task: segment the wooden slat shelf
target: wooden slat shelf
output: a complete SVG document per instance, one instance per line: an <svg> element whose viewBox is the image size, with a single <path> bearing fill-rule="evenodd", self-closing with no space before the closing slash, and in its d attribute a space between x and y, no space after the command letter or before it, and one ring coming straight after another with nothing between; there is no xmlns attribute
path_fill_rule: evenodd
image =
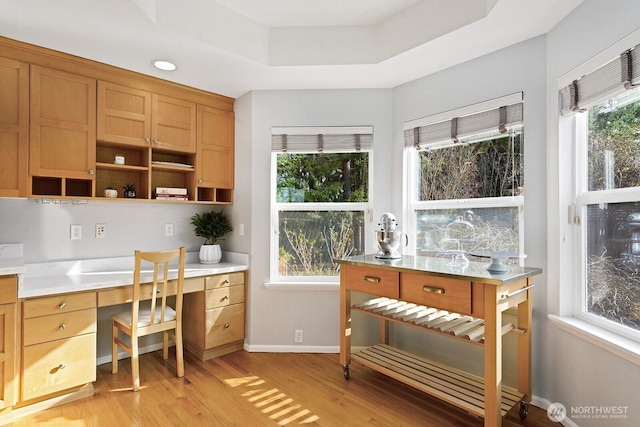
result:
<svg viewBox="0 0 640 427"><path fill-rule="evenodd" d="M484 345L484 320L474 317L446 311L384 297L380 297L352 306L352 309L389 320L405 324L435 333L441 334L475 344ZM502 327L502 336L510 331L519 332L511 322Z"/></svg>
<svg viewBox="0 0 640 427"><path fill-rule="evenodd" d="M385 344L378 344L351 355L352 360L383 374L465 410L477 416L484 417L484 382L483 378L420 357ZM521 401L524 395L513 388L502 386L501 415L505 416L507 412Z"/></svg>

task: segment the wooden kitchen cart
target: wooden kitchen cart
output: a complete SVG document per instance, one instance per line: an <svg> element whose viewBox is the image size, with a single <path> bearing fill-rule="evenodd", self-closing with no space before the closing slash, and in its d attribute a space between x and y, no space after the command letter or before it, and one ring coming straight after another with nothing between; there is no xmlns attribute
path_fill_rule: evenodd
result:
<svg viewBox="0 0 640 427"><path fill-rule="evenodd" d="M449 259L414 256L406 256L393 260L381 260L372 255L361 255L335 261L341 264L340 281L340 360L345 378L349 380L349 363L354 361L484 418L485 426L501 426L503 416L516 405L520 405L520 417L526 416L528 403L531 399L531 361L532 277L541 273L541 269L510 266L506 273L492 274L486 270L487 263L472 262L464 268L449 266ZM484 378L434 362L388 345L389 322L396 322L484 347ZM379 318L379 344L351 355L351 311L363 312ZM502 385L502 335L512 332L517 334L517 390ZM517 307L517 324L503 324L502 313L512 307ZM373 295L371 299L359 304L351 304L352 291Z"/></svg>

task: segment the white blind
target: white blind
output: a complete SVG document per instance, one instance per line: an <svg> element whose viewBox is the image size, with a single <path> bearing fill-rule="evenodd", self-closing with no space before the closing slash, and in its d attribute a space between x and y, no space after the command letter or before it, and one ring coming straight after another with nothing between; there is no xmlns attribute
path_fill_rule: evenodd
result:
<svg viewBox="0 0 640 427"><path fill-rule="evenodd" d="M640 84L640 50L638 45L633 48L623 52L617 57L594 71L579 78L560 90L561 115L565 115L585 111L588 107L605 100L620 92Z"/></svg>
<svg viewBox="0 0 640 427"><path fill-rule="evenodd" d="M371 151L373 146L373 126L355 126L353 127L276 127L272 128L272 151L277 152L300 153L323 152L342 152Z"/></svg>
<svg viewBox="0 0 640 427"><path fill-rule="evenodd" d="M411 124L405 124L404 138L406 147L413 147L418 149L428 147L432 148L449 145L471 137L475 138L484 134L506 133L507 129L523 124L524 110L521 93L495 100L475 106L471 106L434 116L434 121L427 118L414 121L422 125L411 126ZM456 112L466 112L467 114L458 116ZM451 117L444 120L437 120L443 117ZM487 109L488 104L492 107Z"/></svg>

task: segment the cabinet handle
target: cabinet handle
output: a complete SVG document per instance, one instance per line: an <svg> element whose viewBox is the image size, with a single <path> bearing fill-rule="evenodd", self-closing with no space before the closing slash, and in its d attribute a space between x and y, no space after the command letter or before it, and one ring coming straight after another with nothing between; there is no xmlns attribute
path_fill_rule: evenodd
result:
<svg viewBox="0 0 640 427"><path fill-rule="evenodd" d="M443 294L445 293L445 289L443 288L428 286L423 286L423 291L439 294Z"/></svg>
<svg viewBox="0 0 640 427"><path fill-rule="evenodd" d="M66 329L66 325L64 323L59 326L59 330L61 330L61 331Z"/></svg>
<svg viewBox="0 0 640 427"><path fill-rule="evenodd" d="M203 180L201 179L198 180L199 183L203 183Z"/></svg>
<svg viewBox="0 0 640 427"><path fill-rule="evenodd" d="M59 303L58 307L61 309L65 308L66 306L66 302L62 301L64 302Z"/></svg>
<svg viewBox="0 0 640 427"><path fill-rule="evenodd" d="M224 326L225 329L229 328L230 326L229 322L228 324L227 322Z"/></svg>
<svg viewBox="0 0 640 427"><path fill-rule="evenodd" d="M229 295L225 295L223 299L224 300L229 300Z"/></svg>
<svg viewBox="0 0 640 427"><path fill-rule="evenodd" d="M382 280L378 277L370 276L364 276L364 280L370 282L378 283Z"/></svg>
<svg viewBox="0 0 640 427"><path fill-rule="evenodd" d="M96 172L92 169L89 169L88 172L91 176L92 175Z"/></svg>
<svg viewBox="0 0 640 427"><path fill-rule="evenodd" d="M154 138L154 141L153 139L154 144L158 144L159 142L158 138Z"/></svg>
<svg viewBox="0 0 640 427"><path fill-rule="evenodd" d="M146 143L150 143L150 138L148 137L146 137L145 140Z"/></svg>
<svg viewBox="0 0 640 427"><path fill-rule="evenodd" d="M66 367L65 363L61 363L58 367L59 370L60 368L60 370L65 368Z"/></svg>
<svg viewBox="0 0 640 427"><path fill-rule="evenodd" d="M225 279L223 283L225 284L229 284L229 279Z"/></svg>

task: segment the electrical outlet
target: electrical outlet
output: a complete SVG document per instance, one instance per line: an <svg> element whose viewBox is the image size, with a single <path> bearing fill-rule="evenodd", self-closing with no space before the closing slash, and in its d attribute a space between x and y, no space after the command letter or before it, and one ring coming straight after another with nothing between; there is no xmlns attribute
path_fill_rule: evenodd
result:
<svg viewBox="0 0 640 427"><path fill-rule="evenodd" d="M70 228L70 239L73 240L77 240L82 239L82 226L80 225L71 225Z"/></svg>
<svg viewBox="0 0 640 427"><path fill-rule="evenodd" d="M295 330L294 341L298 343L302 343L303 341L303 330L299 329L297 329Z"/></svg>
<svg viewBox="0 0 640 427"><path fill-rule="evenodd" d="M238 229L239 236L244 236L244 224L239 224Z"/></svg>
<svg viewBox="0 0 640 427"><path fill-rule="evenodd" d="M95 237L98 238L102 238L106 237L106 225L104 224L96 224L95 227Z"/></svg>
<svg viewBox="0 0 640 427"><path fill-rule="evenodd" d="M172 223L168 223L166 224L165 225L165 236L173 236L174 232L174 227Z"/></svg>

